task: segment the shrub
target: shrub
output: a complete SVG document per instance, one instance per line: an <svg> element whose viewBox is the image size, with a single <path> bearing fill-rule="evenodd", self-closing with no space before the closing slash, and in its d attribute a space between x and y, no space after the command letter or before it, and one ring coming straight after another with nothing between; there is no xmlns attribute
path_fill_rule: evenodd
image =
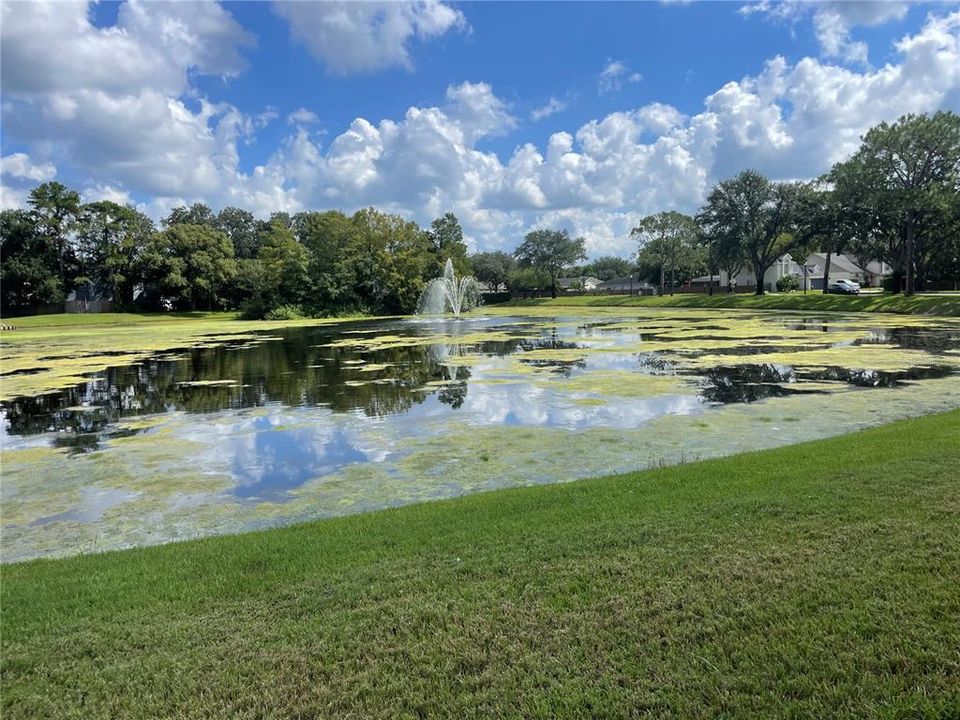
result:
<svg viewBox="0 0 960 720"><path fill-rule="evenodd" d="M798 290L800 286L798 278L793 275L786 275L777 280L776 287L779 292L789 292Z"/></svg>
<svg viewBox="0 0 960 720"><path fill-rule="evenodd" d="M264 320L294 320L304 318L305 316L300 307L292 305L281 305L267 311L264 316Z"/></svg>

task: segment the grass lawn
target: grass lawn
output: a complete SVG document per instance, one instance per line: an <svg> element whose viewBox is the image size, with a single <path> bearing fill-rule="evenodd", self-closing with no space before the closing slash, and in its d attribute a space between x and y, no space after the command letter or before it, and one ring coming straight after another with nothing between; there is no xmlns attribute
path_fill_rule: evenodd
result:
<svg viewBox="0 0 960 720"><path fill-rule="evenodd" d="M92 556L2 566L2 717L530 717L583 716L734 717L959 717L960 702L960 410L792 447L621 476L486 494L250 534Z"/></svg>
<svg viewBox="0 0 960 720"><path fill-rule="evenodd" d="M960 293L934 293L911 296L866 293L858 296L826 295L816 292L806 294L794 292L790 293L773 293L762 296L720 293L710 296L703 294L681 294L661 296L602 295L590 296L577 296L513 301L507 305L526 306L534 305L559 306L674 307L725 308L816 311L857 312L882 312L906 314L924 314L950 316L960 316Z"/></svg>

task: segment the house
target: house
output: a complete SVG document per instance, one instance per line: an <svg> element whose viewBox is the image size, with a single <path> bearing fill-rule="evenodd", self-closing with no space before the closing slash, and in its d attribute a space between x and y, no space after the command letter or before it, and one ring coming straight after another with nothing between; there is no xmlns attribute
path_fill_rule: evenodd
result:
<svg viewBox="0 0 960 720"><path fill-rule="evenodd" d="M596 291L614 294L620 293L631 294L652 295L656 294L656 287L647 282L638 280L636 277L625 277L615 278L601 283L596 287Z"/></svg>
<svg viewBox="0 0 960 720"><path fill-rule="evenodd" d="M781 278L787 275L792 275L802 282L803 268L796 262L790 254L785 254L776 260L766 271L763 278L763 286L766 291L775 291L777 283ZM737 288L756 288L756 279L752 267L746 264L733 278L733 285ZM720 288L727 288L730 284L726 271L720 271Z"/></svg>
<svg viewBox="0 0 960 720"><path fill-rule="evenodd" d="M597 278L590 276L582 276L580 277L562 277L558 278L557 283L559 288L566 292L575 291L594 291L602 281Z"/></svg>
<svg viewBox="0 0 960 720"><path fill-rule="evenodd" d="M859 283L863 287L880 287L884 276L891 274L892 270L889 265L878 261L860 261L850 255L838 254L832 254L830 268L830 282L835 282L842 279L852 280ZM806 264L811 267L816 266L820 272L810 276L811 289L823 289L823 274L826 269L826 253L812 253L807 259Z"/></svg>
<svg viewBox="0 0 960 720"><path fill-rule="evenodd" d="M826 265L826 252L811 253L803 262L796 261L790 254L786 254L777 259L764 274L763 282L764 290L775 291L778 281L785 276L790 275L796 277L802 289L804 281L804 267L807 267L806 278L808 290L822 290ZM835 253L831 257L830 282L845 279L853 280L860 283L863 287L880 287L883 277L890 274L891 268L886 264L875 261L870 261L861 266L859 261L851 256ZM755 288L756 280L751 267L745 266L734 278L734 285L738 288ZM720 288L727 288L729 284L727 274L721 270L720 277Z"/></svg>

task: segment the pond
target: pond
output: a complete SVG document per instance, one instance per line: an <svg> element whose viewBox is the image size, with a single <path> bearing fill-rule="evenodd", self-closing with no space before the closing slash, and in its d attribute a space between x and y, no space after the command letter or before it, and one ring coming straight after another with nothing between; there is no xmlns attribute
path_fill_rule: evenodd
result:
<svg viewBox="0 0 960 720"><path fill-rule="evenodd" d="M248 339L161 353L137 364L112 368L71 389L2 403L2 557L4 562L141 545L285 524L517 485L563 481L776 446L842 433L900 418L960 407L960 322L939 318L876 316L820 316L686 310L603 311L561 316L483 314L460 321L401 319L283 328Z"/></svg>

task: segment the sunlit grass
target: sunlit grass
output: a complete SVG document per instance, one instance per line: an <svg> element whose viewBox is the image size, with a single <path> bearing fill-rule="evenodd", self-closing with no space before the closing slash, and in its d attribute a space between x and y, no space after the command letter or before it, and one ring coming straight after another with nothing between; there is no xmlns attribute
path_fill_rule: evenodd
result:
<svg viewBox="0 0 960 720"><path fill-rule="evenodd" d="M787 448L608 478L491 493L255 533L137 550L2 567L3 717L458 717L471 716L846 717L956 717L960 712L960 594L955 590L960 571L960 410Z"/></svg>
<svg viewBox="0 0 960 720"><path fill-rule="evenodd" d="M758 296L747 294L680 294L660 296L600 295L592 296L588 295L513 301L510 305L522 306L667 307L729 308L795 310L850 312L876 312L954 316L960 315L960 293L939 293L921 294L910 297L889 294L865 293L858 296L826 295L820 292L804 293L793 292L769 294Z"/></svg>

